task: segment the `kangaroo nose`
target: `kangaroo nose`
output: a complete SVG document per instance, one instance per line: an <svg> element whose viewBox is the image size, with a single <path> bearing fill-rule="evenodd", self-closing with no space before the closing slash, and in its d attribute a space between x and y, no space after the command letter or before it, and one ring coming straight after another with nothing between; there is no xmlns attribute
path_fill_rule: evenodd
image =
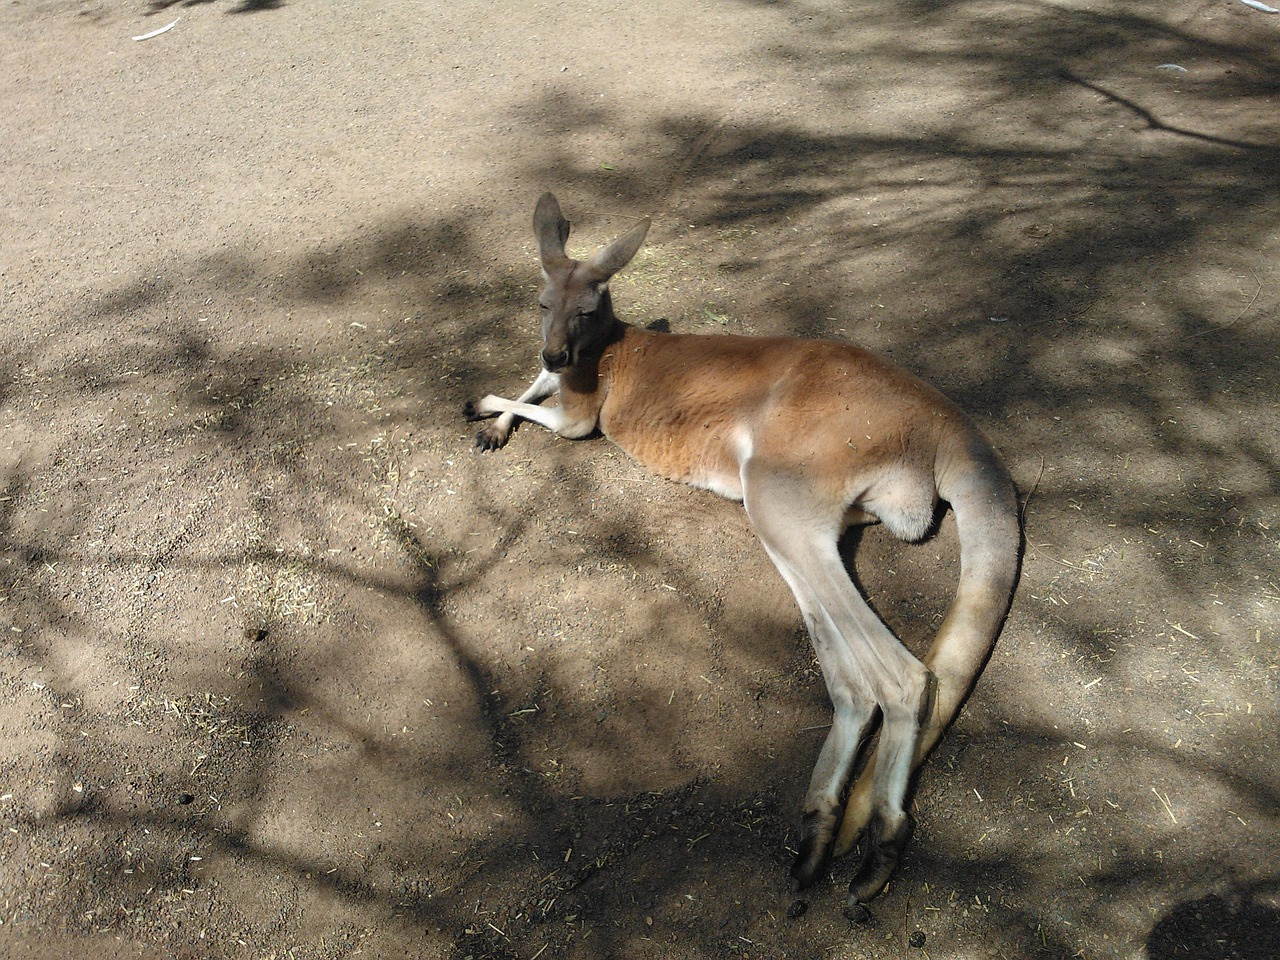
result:
<svg viewBox="0 0 1280 960"><path fill-rule="evenodd" d="M544 349L541 353L541 357L544 367L550 372L555 372L569 365L569 354L568 350L563 350L554 352Z"/></svg>

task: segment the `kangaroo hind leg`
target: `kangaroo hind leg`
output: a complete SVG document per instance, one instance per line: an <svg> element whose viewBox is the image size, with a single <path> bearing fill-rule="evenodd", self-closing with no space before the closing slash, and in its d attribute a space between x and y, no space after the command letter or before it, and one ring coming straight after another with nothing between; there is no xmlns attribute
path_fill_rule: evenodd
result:
<svg viewBox="0 0 1280 960"><path fill-rule="evenodd" d="M873 802L876 827L852 887L859 903L877 894L892 871L911 828L903 805L921 716L927 711L931 682L929 671L899 642L868 606L847 574L836 543L845 507L827 502L799 476L776 473L748 462L742 470L745 506L765 548L793 592L808 627L834 707L833 726L819 756L804 803L804 836L792 872L793 882L801 887L814 879L829 855L845 786L876 707L883 713L881 761L874 783Z"/></svg>

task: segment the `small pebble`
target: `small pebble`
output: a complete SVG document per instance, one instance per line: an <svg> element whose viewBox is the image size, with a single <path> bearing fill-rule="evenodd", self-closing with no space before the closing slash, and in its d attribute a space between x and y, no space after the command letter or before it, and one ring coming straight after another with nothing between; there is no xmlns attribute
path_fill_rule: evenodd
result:
<svg viewBox="0 0 1280 960"><path fill-rule="evenodd" d="M926 942L926 935L923 931L917 930L912 932L909 938L909 946L919 949L924 947Z"/></svg>
<svg viewBox="0 0 1280 960"><path fill-rule="evenodd" d="M787 908L786 915L789 919L795 919L803 915L807 910L808 906L807 901L800 899L794 899Z"/></svg>
<svg viewBox="0 0 1280 960"><path fill-rule="evenodd" d="M188 805L194 802L194 796L189 793L183 793L178 797L177 801L179 805Z"/></svg>

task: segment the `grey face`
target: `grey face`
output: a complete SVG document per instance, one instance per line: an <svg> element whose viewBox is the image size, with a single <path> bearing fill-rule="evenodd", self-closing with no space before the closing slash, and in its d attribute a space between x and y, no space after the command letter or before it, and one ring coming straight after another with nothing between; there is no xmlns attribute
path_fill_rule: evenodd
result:
<svg viewBox="0 0 1280 960"><path fill-rule="evenodd" d="M533 223L546 285L540 297L543 341L542 363L549 372L559 372L595 352L607 337L615 321L610 305L607 281L631 260L642 243L649 227L647 219L584 261L573 260L564 252L571 225L562 215L554 195L547 193L538 202Z"/></svg>
<svg viewBox="0 0 1280 960"><path fill-rule="evenodd" d="M559 281L547 270L548 282L539 299L542 322L543 349L541 357L544 367L550 372L557 372L577 362L579 358L590 353L607 334L611 318L600 308L607 299L607 287L603 284L590 282L580 275L586 273L582 263L569 261L570 267L556 272L568 275Z"/></svg>

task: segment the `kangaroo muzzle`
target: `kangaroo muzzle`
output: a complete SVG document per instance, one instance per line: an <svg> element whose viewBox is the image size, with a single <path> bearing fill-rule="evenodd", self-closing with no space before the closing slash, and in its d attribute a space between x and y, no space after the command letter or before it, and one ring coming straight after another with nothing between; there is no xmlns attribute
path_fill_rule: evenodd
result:
<svg viewBox="0 0 1280 960"><path fill-rule="evenodd" d="M570 365L570 353L568 349L564 349L553 351L549 349L543 349L541 352L541 360L545 369L549 372L555 373Z"/></svg>

